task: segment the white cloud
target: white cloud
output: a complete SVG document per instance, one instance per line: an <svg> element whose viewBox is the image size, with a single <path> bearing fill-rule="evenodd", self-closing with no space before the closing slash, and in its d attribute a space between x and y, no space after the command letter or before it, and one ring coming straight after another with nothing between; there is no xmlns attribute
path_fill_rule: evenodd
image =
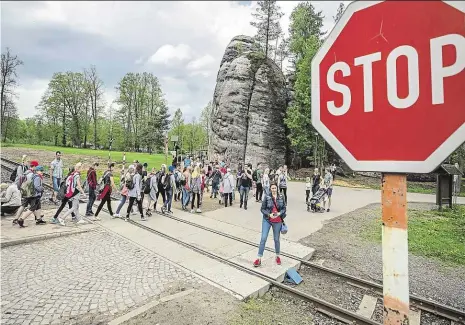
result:
<svg viewBox="0 0 465 325"><path fill-rule="evenodd" d="M211 66L211 64L215 62L215 58L214 58L209 54L208 54L189 62L186 68L189 70L198 70L206 67Z"/></svg>
<svg viewBox="0 0 465 325"><path fill-rule="evenodd" d="M158 49L149 59L148 62L156 64L164 64L166 65L172 63L176 63L173 61L184 61L190 59L192 56L192 51L189 45L183 44L179 44L175 46L169 44L165 44Z"/></svg>
<svg viewBox="0 0 465 325"><path fill-rule="evenodd" d="M24 118L31 117L36 114L35 108L40 101L41 98L48 86L49 80L43 79L25 79L20 81L20 86L16 90L17 96L18 94L18 99L16 103L18 108L18 113L20 117Z"/></svg>
<svg viewBox="0 0 465 325"><path fill-rule="evenodd" d="M142 68L152 72L159 78L170 109L181 107L188 116L198 116L201 110L212 97L215 85L215 77L225 48L233 37L241 34L253 36L255 29L250 24L257 2L252 2L251 6L241 5L235 1L89 1L85 2L69 1L50 1L29 3L13 2L2 3L2 32L7 35L11 28L37 30L44 26L58 28L62 31L70 30L87 37L95 37L102 40L102 46L90 48L88 52L90 59L96 65L98 70L102 61L111 66L101 76L107 88L105 98L109 106L115 95L114 88L117 76L132 71L138 71ZM49 80L43 80L28 69L32 66L25 61L24 72L32 77L17 91L20 96L18 105L21 116L31 116ZM340 2L324 1L311 1L317 10L322 10L325 16L324 29L329 31L333 26L333 18ZM289 16L299 1L277 1L284 13L281 22L283 30L288 34ZM48 29L43 41L32 37L22 39L23 44L33 47L41 43L48 45L55 35ZM75 41L65 38L60 42L72 51ZM111 83L107 78L112 65L120 69L117 74L113 73ZM66 66L62 63L55 71L66 70ZM115 51L119 56L117 60L112 55ZM45 53L42 47L39 55ZM126 54L127 60L121 59ZM60 62L67 62L65 57ZM33 52L25 49L25 53ZM9 46L3 42L2 46Z"/></svg>

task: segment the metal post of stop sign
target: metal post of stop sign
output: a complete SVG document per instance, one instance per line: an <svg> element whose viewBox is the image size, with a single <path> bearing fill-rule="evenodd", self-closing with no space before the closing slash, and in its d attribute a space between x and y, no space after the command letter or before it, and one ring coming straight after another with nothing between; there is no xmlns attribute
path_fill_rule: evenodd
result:
<svg viewBox="0 0 465 325"><path fill-rule="evenodd" d="M382 247L383 281L384 311L384 325L404 324L408 323L409 309L409 289L408 266L408 257L407 208L407 185L406 174L400 174L382 173L382 180Z"/></svg>

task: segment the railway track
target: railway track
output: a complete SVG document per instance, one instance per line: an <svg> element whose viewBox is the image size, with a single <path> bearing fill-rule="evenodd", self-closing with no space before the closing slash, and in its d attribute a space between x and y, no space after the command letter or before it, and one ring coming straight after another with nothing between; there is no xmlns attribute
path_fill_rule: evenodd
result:
<svg viewBox="0 0 465 325"><path fill-rule="evenodd" d="M380 324L368 318L313 296L277 281L254 270L228 260L220 256L202 249L194 245L187 243L142 224L132 220L128 222L133 225L186 247L204 255L222 262L240 270L258 277L268 282L276 287L313 304L316 311L345 323L370 324ZM444 318L451 321L451 324L465 323L465 312L443 304L412 294L410 300L413 306L421 310ZM307 261L287 253L280 254L298 261L303 265L322 271L342 279L352 286L371 291L382 296L382 284L360 278ZM258 247L258 244L238 237L173 216L156 212L159 214L172 219L224 237L256 247ZM4 161L14 166L20 164L2 157L2 167L12 170L14 168L5 166ZM103 228L109 230L108 228L85 217L88 222L94 223ZM50 184L45 183L44 186L52 188ZM266 247L266 251L274 251ZM103 210L108 213L105 207ZM47 173L45 177L50 177Z"/></svg>

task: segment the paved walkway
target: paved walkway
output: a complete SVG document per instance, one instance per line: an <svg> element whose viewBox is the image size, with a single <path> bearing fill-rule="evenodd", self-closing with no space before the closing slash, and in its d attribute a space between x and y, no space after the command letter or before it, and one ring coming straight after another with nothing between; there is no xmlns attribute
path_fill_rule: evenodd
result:
<svg viewBox="0 0 465 325"><path fill-rule="evenodd" d="M60 237L78 233L86 232L96 228L96 226L91 224L79 225L70 222L70 227L62 227L59 225L48 224L39 226L35 224L34 216L32 214L25 222L25 228L20 229L18 225L13 225L12 221L15 217L12 215L1 218L1 234L0 239L1 247L3 247L52 238ZM48 222L55 212L55 210L44 210L44 220Z"/></svg>
<svg viewBox="0 0 465 325"><path fill-rule="evenodd" d="M189 273L117 236L106 232L94 231L32 243L8 247L1 249L1 318L3 324L90 324L105 323L119 314L160 296L174 283L191 283L200 280Z"/></svg>
<svg viewBox="0 0 465 325"><path fill-rule="evenodd" d="M381 203L381 194L380 190L363 189L358 189L343 187L334 187L333 194L333 200L330 212L320 213L306 212L305 193L305 184L298 182L290 182L288 190L288 210L286 222L289 228L288 234L285 236L288 240L297 241L321 229L326 221L372 203ZM204 213L204 216L260 232L262 219L260 212L260 204L255 202L254 198L250 197L249 202L248 210L239 210L239 197L236 192L236 201L232 207ZM407 198L409 202L435 202L435 195L408 193ZM459 197L457 202L465 205L465 198Z"/></svg>

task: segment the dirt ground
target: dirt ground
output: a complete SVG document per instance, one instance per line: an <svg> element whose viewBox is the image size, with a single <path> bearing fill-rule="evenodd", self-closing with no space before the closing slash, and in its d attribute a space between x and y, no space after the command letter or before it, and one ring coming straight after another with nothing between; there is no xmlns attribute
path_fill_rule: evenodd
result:
<svg viewBox="0 0 465 325"><path fill-rule="evenodd" d="M28 156L27 160L37 160L40 165L44 166L46 172L50 169L50 164L55 158L55 153L51 151L40 150L36 149L25 148L3 147L2 150L2 156L13 161L20 162L22 155L25 154ZM106 170L107 166L108 160L100 157L89 156L85 155L75 155L67 154L62 156L62 158L64 163L64 167L67 168L74 166L78 162L82 163L85 170L90 167L93 163L98 162L100 167L97 170L102 173Z"/></svg>
<svg viewBox="0 0 465 325"><path fill-rule="evenodd" d="M219 289L208 285L199 285L193 293L158 305L139 315L123 323L123 325L204 325L208 324L215 325L219 324L232 325L274 325L295 324L303 325L318 324L327 325L340 323L315 313L312 305L273 288L261 298L240 301Z"/></svg>

